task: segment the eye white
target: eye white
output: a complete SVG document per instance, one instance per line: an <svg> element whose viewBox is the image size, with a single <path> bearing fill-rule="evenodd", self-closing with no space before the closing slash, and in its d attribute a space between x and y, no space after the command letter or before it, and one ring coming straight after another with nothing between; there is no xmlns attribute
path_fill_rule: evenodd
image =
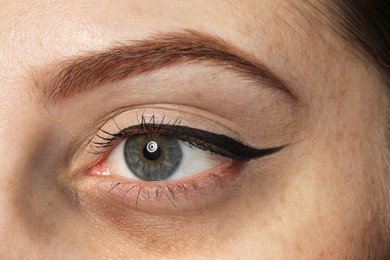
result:
<svg viewBox="0 0 390 260"><path fill-rule="evenodd" d="M229 160L228 158L189 145L183 141L179 141L183 156L181 162L177 168L166 181L176 180L193 176L212 169L219 165L223 162ZM107 159L107 164L111 175L117 175L131 179L142 180L132 172L127 165L124 156L125 140L116 146ZM158 148L157 142L148 142L146 149L150 152L155 152Z"/></svg>

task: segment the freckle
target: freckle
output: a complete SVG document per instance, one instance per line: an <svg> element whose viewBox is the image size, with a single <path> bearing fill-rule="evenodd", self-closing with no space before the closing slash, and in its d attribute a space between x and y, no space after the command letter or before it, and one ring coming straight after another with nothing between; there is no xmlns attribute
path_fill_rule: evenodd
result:
<svg viewBox="0 0 390 260"><path fill-rule="evenodd" d="M282 221L282 217L279 215L277 216L275 216L274 219L275 223L277 220L277 222L281 222Z"/></svg>
<svg viewBox="0 0 390 260"><path fill-rule="evenodd" d="M303 250L302 243L300 240L296 245L296 249L298 253L302 253Z"/></svg>
<svg viewBox="0 0 390 260"><path fill-rule="evenodd" d="M200 98L204 95L200 92L195 92L194 95L195 98Z"/></svg>
<svg viewBox="0 0 390 260"><path fill-rule="evenodd" d="M337 142L343 141L342 140L344 136L344 135L343 131L339 131L336 133L336 137L335 138Z"/></svg>
<svg viewBox="0 0 390 260"><path fill-rule="evenodd" d="M285 202L285 198L284 194L280 195L279 198L280 202L284 203Z"/></svg>
<svg viewBox="0 0 390 260"><path fill-rule="evenodd" d="M322 251L320 252L319 252L317 256L319 260L320 259L324 259L325 257L325 253L326 252Z"/></svg>

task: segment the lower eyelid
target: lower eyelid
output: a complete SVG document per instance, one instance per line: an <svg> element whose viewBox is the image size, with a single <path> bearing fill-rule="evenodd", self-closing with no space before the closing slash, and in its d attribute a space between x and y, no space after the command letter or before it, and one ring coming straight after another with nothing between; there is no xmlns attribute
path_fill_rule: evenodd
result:
<svg viewBox="0 0 390 260"><path fill-rule="evenodd" d="M94 183L93 185L86 185L87 189L83 190L80 195L87 200L97 200L96 204L88 202L84 206L89 207L89 205L109 205L113 203L119 205L126 210L135 210L146 213L153 214L174 214L187 212L191 212L217 204L222 200L228 200L231 189L239 183L240 175L242 165L230 160L217 167L194 177L187 178L176 181L164 182L154 182L130 181L127 179L110 176L94 176L94 179L89 177L88 181Z"/></svg>

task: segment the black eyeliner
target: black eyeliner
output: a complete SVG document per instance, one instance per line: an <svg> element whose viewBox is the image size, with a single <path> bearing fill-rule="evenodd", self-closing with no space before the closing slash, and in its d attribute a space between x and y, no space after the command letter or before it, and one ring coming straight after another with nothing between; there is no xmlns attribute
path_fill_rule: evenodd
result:
<svg viewBox="0 0 390 260"><path fill-rule="evenodd" d="M190 127L177 125L176 123L171 125L167 124L162 124L146 123L142 122L141 124L128 127L122 130L118 133L112 134L108 132L101 130L104 134L111 136L110 138L105 138L100 135L97 136L102 139L102 142L93 142L99 148L108 148L115 140L122 139L138 135L161 135L172 136L186 143L190 146L215 153L234 160L243 162L273 154L281 150L285 145L276 147L261 149L254 148L239 141L221 134L217 134L207 131Z"/></svg>

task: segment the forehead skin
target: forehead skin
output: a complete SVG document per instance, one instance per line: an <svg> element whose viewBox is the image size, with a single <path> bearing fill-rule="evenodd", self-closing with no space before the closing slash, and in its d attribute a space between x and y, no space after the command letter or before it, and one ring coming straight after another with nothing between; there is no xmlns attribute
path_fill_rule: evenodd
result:
<svg viewBox="0 0 390 260"><path fill-rule="evenodd" d="M386 113L387 105L382 84L374 69L357 55L320 20L310 18L315 10L304 4L298 7L286 1L118 1L0 1L0 100L0 162L2 166L0 177L0 255L15 257L56 258L63 256L106 258L157 256L183 257L183 253L200 257L284 259L290 258L309 259L323 258L342 259L365 259L383 251L387 220L384 200L388 199L384 187L387 183ZM245 198L250 206L240 217L240 229L227 232L224 238L208 246L187 243L178 239L177 253L160 251L154 252L153 245L135 246L137 242L127 240L120 236L97 232L83 215L73 216L62 200L46 203L44 198L48 189L56 195L55 186L48 186L45 179L32 179L28 176L48 177L48 172L33 173L31 162L40 164L48 154L35 149L34 144L46 136L50 125L62 123L37 105L41 94L38 86L34 84L33 75L54 63L59 63L64 59L132 40L142 39L154 33L191 29L218 36L235 45L259 59L286 82L303 105L302 135L291 153L284 175L288 177L275 187L276 191L263 198ZM258 200L268 200L273 213L264 212ZM57 212L66 212L60 217Z"/></svg>

